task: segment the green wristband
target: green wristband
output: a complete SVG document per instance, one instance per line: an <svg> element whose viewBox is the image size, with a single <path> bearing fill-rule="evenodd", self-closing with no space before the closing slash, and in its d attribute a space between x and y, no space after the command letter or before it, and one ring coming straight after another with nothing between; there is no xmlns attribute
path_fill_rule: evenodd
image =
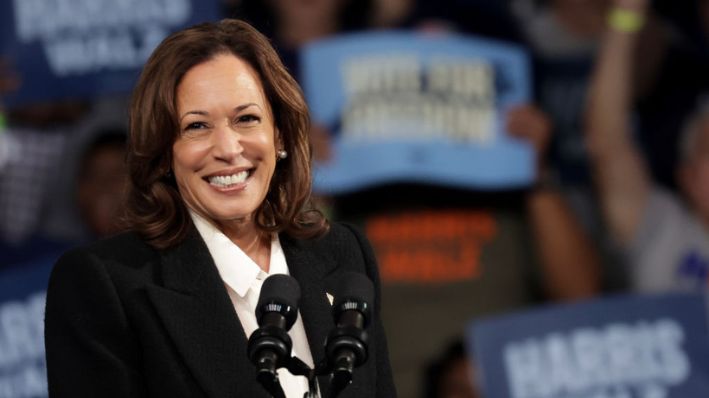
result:
<svg viewBox="0 0 709 398"><path fill-rule="evenodd" d="M614 8L610 13L608 17L608 25L616 31L627 33L634 33L640 30L644 26L645 20L645 16L637 12L621 8Z"/></svg>

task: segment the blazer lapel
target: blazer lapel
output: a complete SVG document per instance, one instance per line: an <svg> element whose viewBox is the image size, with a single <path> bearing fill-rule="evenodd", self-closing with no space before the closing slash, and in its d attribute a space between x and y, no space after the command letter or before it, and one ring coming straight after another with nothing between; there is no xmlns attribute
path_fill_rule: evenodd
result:
<svg viewBox="0 0 709 398"><path fill-rule="evenodd" d="M162 253L161 269L164 286L151 286L148 290L148 294L154 305L158 314L186 364L209 397L224 397L247 396L255 384L255 369L247 359L247 338L208 250L197 231L193 229L183 243ZM251 377L254 383L243 383Z"/></svg>
<svg viewBox="0 0 709 398"><path fill-rule="evenodd" d="M280 241L287 260L289 271L294 278L298 281L301 289L300 313L302 317L311 353L316 367L325 359L324 343L329 332L335 326L331 314L331 306L326 296L325 285L325 278L330 260L316 255L316 251L303 247L302 242L297 241L282 234ZM325 379L320 379L321 386Z"/></svg>

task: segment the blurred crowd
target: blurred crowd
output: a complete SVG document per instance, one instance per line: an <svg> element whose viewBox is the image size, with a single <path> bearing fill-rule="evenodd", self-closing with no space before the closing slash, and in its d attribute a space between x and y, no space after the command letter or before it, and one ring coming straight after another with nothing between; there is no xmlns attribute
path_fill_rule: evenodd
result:
<svg viewBox="0 0 709 398"><path fill-rule="evenodd" d="M354 193L319 199L333 219L355 223L367 233L379 257L383 286L383 320L388 333L392 364L400 397L478 397L470 376L474 371L460 342L466 322L478 317L503 313L550 301L572 301L614 292L700 291L709 281L709 0L222 0L223 16L245 19L269 36L294 76L299 77L298 50L309 42L343 33L367 30L405 29L434 34L467 34L524 46L532 58L534 101L514 107L506 116L508 133L529 142L537 156L537 182L525 190L490 193L414 184L389 184ZM122 194L127 175L124 163L128 93L1 108L0 124L0 269L18 267L42 256L121 231ZM22 89L23 82L33 78L14 67L12 58L0 59L0 95ZM314 125L311 133L315 159L326 161L333 156L326 127ZM425 255L406 257L406 250L428 250L434 267L452 263L443 276L426 268ZM391 236L402 230L417 231L411 236ZM445 235L440 226L448 226L459 232Z"/></svg>

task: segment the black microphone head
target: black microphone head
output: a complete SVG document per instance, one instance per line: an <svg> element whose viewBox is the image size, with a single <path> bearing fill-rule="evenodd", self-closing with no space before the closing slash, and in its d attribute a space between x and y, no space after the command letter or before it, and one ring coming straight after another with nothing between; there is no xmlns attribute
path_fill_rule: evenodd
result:
<svg viewBox="0 0 709 398"><path fill-rule="evenodd" d="M261 325L264 314L276 312L284 316L286 323L286 330L290 329L297 319L298 304L300 299L300 288L298 283L293 277L283 274L270 275L263 283L256 309L257 322Z"/></svg>
<svg viewBox="0 0 709 398"><path fill-rule="evenodd" d="M363 314L365 327L369 322L371 307L374 302L374 286L370 279L363 274L349 271L343 274L334 285L334 289L332 293L334 297L333 308L333 314L336 320L342 312L350 310L357 310Z"/></svg>

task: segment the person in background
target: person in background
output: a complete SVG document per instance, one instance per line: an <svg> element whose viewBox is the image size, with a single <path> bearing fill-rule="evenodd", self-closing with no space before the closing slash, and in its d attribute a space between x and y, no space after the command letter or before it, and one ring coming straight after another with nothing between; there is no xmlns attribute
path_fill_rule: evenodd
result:
<svg viewBox="0 0 709 398"><path fill-rule="evenodd" d="M551 175L552 171L547 159L547 148L552 128L550 119L534 105L523 105L511 108L507 117L507 130L514 136L529 143L535 150L537 161L537 183L527 191L525 198L528 224L535 253L543 299L549 302L570 302L594 297L602 292L602 266L597 247L591 242L587 233L576 217ZM442 350L424 369L424 384L422 398L478 398L480 393L476 383L476 376L471 353L467 352L461 340L455 339Z"/></svg>
<svg viewBox="0 0 709 398"><path fill-rule="evenodd" d="M549 146L549 158L559 175L559 180L577 213L589 230L595 230L596 212L587 192L590 187L586 152L583 145L582 120L584 99L594 55L603 29L608 0L580 0L576 1L560 0L510 0L509 4L510 10L523 34L524 42L529 49L533 64L533 77L535 98L539 106L553 122L555 130Z"/></svg>
<svg viewBox="0 0 709 398"><path fill-rule="evenodd" d="M637 33L632 70L633 121L635 137L650 174L655 182L677 193L682 191L676 178L676 171L683 161L678 139L679 133L696 110L697 104L703 101L709 91L709 34L708 2L704 0L690 0L681 2L661 1L650 1L646 11L644 27Z"/></svg>
<svg viewBox="0 0 709 398"><path fill-rule="evenodd" d="M96 222L115 224L118 219L120 205L111 197L121 189L113 189L109 195L93 195L107 191L101 186L126 177L124 169L125 143L124 115L120 98L107 96L90 99L65 98L23 103L14 103L3 109L4 103L0 102L0 207L0 267L15 266L21 267L40 258L53 263L61 252L73 246L115 231L98 226ZM23 74L14 67L11 59L0 58L0 99L7 98L23 89ZM106 166L117 172L111 172L114 177L123 174L122 178L105 178L97 174L107 171ZM103 216L83 209L103 207ZM102 135L116 136L108 139Z"/></svg>
<svg viewBox="0 0 709 398"><path fill-rule="evenodd" d="M120 220L123 213L123 205L128 184L128 171L125 163L127 134L122 129L103 129L97 133L84 152L80 162L78 175L76 179L76 200L81 219L92 238L106 237L121 231Z"/></svg>
<svg viewBox="0 0 709 398"><path fill-rule="evenodd" d="M65 147L68 128L82 119L88 108L84 101L59 101L19 105L7 107L6 97L21 89L23 77L10 58L0 56L0 269L26 263L38 257L51 256L66 248L68 239L48 235L42 231L42 225L46 218L46 198L51 194L57 194L51 188L56 176L52 174L60 160Z"/></svg>
<svg viewBox="0 0 709 398"><path fill-rule="evenodd" d="M529 143L535 151L537 162L537 183L527 192L525 197L527 216L533 243L538 260L545 299L555 301L569 301L592 297L600 293L602 289L603 269L598 248L593 242L552 176L553 171L548 161L547 150L551 137L552 127L550 118L536 106L524 105L511 109L507 117L507 129L512 135Z"/></svg>
<svg viewBox="0 0 709 398"><path fill-rule="evenodd" d="M253 21L254 25L268 37L272 39L274 47L278 52L288 70L296 79L300 79L299 52L304 46L311 42L338 34L359 30L365 28L371 7L371 0L274 0L265 2L260 0L243 0L232 12Z"/></svg>
<svg viewBox="0 0 709 398"><path fill-rule="evenodd" d="M688 119L685 128L679 133L680 161L676 174L682 197L659 186L652 178L647 163L634 140L631 103L635 89L633 76L634 56L649 5L649 0L615 0L609 16L609 23L596 63L586 111L586 139L600 201L609 232L626 257L631 286L634 291L649 292L706 289L709 272L709 111L705 104Z"/></svg>
<svg viewBox="0 0 709 398"><path fill-rule="evenodd" d="M518 139L528 141L537 154L539 180L527 190L487 193L419 185L393 185L335 198L336 217L362 223L381 263L384 304L382 316L387 331L399 337L388 344L398 390L402 397L414 397L420 394L422 367L452 338L460 335L469 322L483 316L523 309L542 302L567 302L595 297L602 291L603 269L598 249L581 224L554 180L545 155L552 127L548 117L534 105L523 104L508 110L507 131ZM421 319L435 328L422 327Z"/></svg>
<svg viewBox="0 0 709 398"><path fill-rule="evenodd" d="M475 371L469 356L466 352L464 345L461 340L455 340L446 347L439 356L426 366L424 377L424 382L422 398L481 398L480 394L475 382Z"/></svg>
<svg viewBox="0 0 709 398"><path fill-rule="evenodd" d="M75 236L52 235L40 228L19 242L14 244L7 242L0 242L0 263L5 266L16 265L20 266L41 257L47 257L53 263L62 252L77 245L115 234L121 230L121 218L124 209L123 202L128 177L125 163L126 149L126 132L119 128L107 127L91 132L92 139L81 152L76 175L71 182L74 202L72 204L78 214L77 227L82 234Z"/></svg>
<svg viewBox="0 0 709 398"><path fill-rule="evenodd" d="M603 233L602 226L593 221L602 217L594 206L589 161L584 142L584 112L589 80L613 2L608 0L510 0L510 9L515 16L533 55L536 85L536 96L541 107L554 121L556 130L551 147L552 161L559 166L561 180L586 225L599 235ZM709 88L709 76L705 72L709 66L709 53L707 45L709 20L706 16L706 0L690 0L682 2L654 1L649 5L643 29L638 32L636 56L642 61L633 63L633 83L632 108L635 112L639 146L656 181L671 189L675 189L674 170L677 163L676 134L696 102Z"/></svg>
<svg viewBox="0 0 709 398"><path fill-rule="evenodd" d="M81 101L57 101L12 108L7 114L7 125L3 134L3 151L2 169L0 175L0 240L12 245L22 245L24 241L37 233L45 222L46 198L54 193L56 200L56 191L51 191L56 174L52 175L61 159L67 144L69 133L85 116L88 111L88 105Z"/></svg>

